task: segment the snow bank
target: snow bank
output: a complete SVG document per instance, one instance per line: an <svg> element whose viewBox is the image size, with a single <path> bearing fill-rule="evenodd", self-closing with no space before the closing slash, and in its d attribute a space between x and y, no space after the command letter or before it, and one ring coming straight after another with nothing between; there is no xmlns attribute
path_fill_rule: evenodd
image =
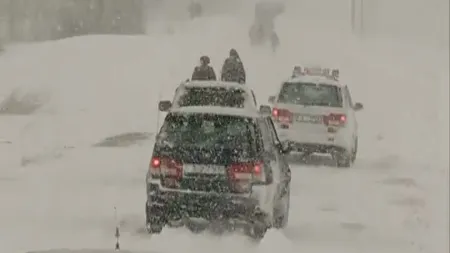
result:
<svg viewBox="0 0 450 253"><path fill-rule="evenodd" d="M116 253L118 252L114 250L98 249L82 249L78 250L64 249L50 249L52 250L34 251L30 251L26 253ZM138 253L138 252L133 252L125 250L119 252L128 253ZM139 253L143 253L144 252L140 252Z"/></svg>
<svg viewBox="0 0 450 253"><path fill-rule="evenodd" d="M88 36L41 43L10 46L7 53L0 58L0 75L1 79L0 96L3 100L0 103L2 119L10 122L14 115L30 115L24 123L9 130L1 126L13 140L7 140L20 144L20 164L24 164L58 158L67 147L87 147L109 137L131 133L154 133L157 129L157 103L160 98L171 99L176 86L191 75L192 68L198 63L199 55L206 54L211 56L213 66L218 70L228 53L229 46L220 42L226 39L238 45L242 43L239 37L230 40L237 31L229 28L240 24L239 20L225 17L209 20L217 25L213 28L202 20L186 24L173 35L147 36ZM203 35L204 31L208 33L207 39Z"/></svg>
<svg viewBox="0 0 450 253"><path fill-rule="evenodd" d="M438 118L443 122L442 106L438 105L439 84L443 75L441 65L448 51L441 49L426 49L414 45L396 44L391 41L356 39L349 31L335 28L345 27L343 23L335 23L333 27L325 27L331 22L306 14L317 7L302 8L304 16L288 11L277 20L277 30L282 41L281 49L275 55L263 48L251 48L247 40L247 28L251 22L251 17L240 19L229 17L199 19L177 26L174 35L146 36L87 36L30 45L19 45L10 48L0 60L0 74L2 82L0 93L4 99L2 105L9 114L34 114L34 118L22 130L20 143L33 143L42 141L32 139L36 136L47 136L53 148L88 146L110 136L132 132L156 132L157 101L161 98L171 98L175 87L190 74L200 55L209 55L217 73L230 48L235 47L240 53L248 72L248 83L255 91L259 102L265 104L268 96L274 93L278 83L291 73L293 64L318 64L336 66L341 69L342 80L350 86L354 100L364 102L366 110L359 113L362 145L360 154L374 157L373 151L410 157L422 161L428 161L435 158L439 137L429 126L440 126ZM314 22L315 29L306 29L299 33L291 27L306 21ZM342 12L336 12L334 19L342 20ZM417 138L428 134L428 139ZM22 144L27 146L40 147L32 144Z"/></svg>
<svg viewBox="0 0 450 253"><path fill-rule="evenodd" d="M2 156L7 153L8 159L0 159L1 176L13 175L18 182L4 181L0 184L0 197L4 202L0 233L1 247L28 250L44 247L68 247L80 245L87 247L113 245L113 227L112 206L117 205L122 212L120 218L125 224L123 233L125 249L150 249L156 252L272 252L277 249L288 252L306 251L311 252L401 252L442 252L447 240L448 223L448 141L448 51L390 42L386 40L366 40L352 36L345 28L339 29L347 21L340 20L329 30L326 24L341 18L338 14L327 15L325 8L320 16L329 17L327 22L307 23L312 20L321 21L312 13L319 8L319 4L304 8L305 15L288 12L277 23L281 44L280 50L274 54L264 48L250 48L246 36L251 17L240 19L228 17L201 19L174 27L173 35L147 36L88 36L30 45L18 45L10 48L0 59L0 96L35 94L43 95L45 103L32 114L18 117L9 115L0 117L1 137L13 143L0 146ZM184 231L165 230L155 241L135 231L143 225L144 176L146 171L150 147L113 150L91 149L91 145L107 137L132 132L152 132L156 130L157 102L160 97L171 98L175 87L190 74L200 55L209 54L216 72L232 46L238 50L248 71L248 85L254 89L259 102L264 104L279 86L279 82L291 73L293 65L313 63L340 67L342 80L350 86L354 100L364 103L365 109L357 114L360 131L360 152L354 169L344 171L317 167L293 166L292 208L289 228L284 232L270 231L259 247L238 236L216 237L192 235ZM20 152L22 158L37 158L42 164L33 164L15 173L4 173L10 167L9 158Z"/></svg>

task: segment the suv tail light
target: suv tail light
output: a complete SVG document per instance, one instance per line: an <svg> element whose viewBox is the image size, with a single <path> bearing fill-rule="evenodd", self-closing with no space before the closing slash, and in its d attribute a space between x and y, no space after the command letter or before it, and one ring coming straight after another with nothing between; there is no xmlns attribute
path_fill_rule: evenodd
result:
<svg viewBox="0 0 450 253"><path fill-rule="evenodd" d="M346 124L347 120L347 118L345 114L333 114L334 113L324 116L323 120L325 125L330 126L342 126Z"/></svg>
<svg viewBox="0 0 450 253"><path fill-rule="evenodd" d="M283 109L273 108L272 113L273 118L277 121L283 123L291 124L293 121L293 113L286 109Z"/></svg>
<svg viewBox="0 0 450 253"><path fill-rule="evenodd" d="M173 188L179 188L179 182L182 178L183 172L183 164L171 158L165 157L152 157L150 164L150 171L153 178L160 178L161 182L164 187Z"/></svg>
<svg viewBox="0 0 450 253"><path fill-rule="evenodd" d="M159 178L161 174L160 163L161 165L161 159L158 157L152 157L151 161L150 162L150 167L149 165L150 172L152 176L152 178Z"/></svg>
<svg viewBox="0 0 450 253"><path fill-rule="evenodd" d="M256 183L261 183L265 181L263 169L263 163L259 162L249 162L245 163L236 163L231 165L228 169L228 174L232 191L238 193L245 193L250 192L252 185Z"/></svg>

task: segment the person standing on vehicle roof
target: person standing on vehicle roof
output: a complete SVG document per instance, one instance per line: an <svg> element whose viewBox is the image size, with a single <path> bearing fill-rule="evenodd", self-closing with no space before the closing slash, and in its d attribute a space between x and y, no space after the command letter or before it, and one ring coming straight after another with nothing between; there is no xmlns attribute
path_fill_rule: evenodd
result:
<svg viewBox="0 0 450 253"><path fill-rule="evenodd" d="M214 70L210 65L209 67L210 59L208 56L202 56L200 59L200 66L196 66L193 72L191 80L217 80L216 75Z"/></svg>
<svg viewBox="0 0 450 253"><path fill-rule="evenodd" d="M245 84L246 80L246 75L244 67L242 62L237 51L235 49L231 49L229 55L229 56L225 61L222 68L221 75L221 80L224 81L233 82L237 82L241 84Z"/></svg>

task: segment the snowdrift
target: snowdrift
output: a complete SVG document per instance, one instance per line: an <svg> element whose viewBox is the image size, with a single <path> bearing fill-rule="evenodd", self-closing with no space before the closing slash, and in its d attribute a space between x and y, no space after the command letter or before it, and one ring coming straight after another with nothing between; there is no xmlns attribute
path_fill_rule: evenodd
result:
<svg viewBox="0 0 450 253"><path fill-rule="evenodd" d="M246 35L252 20L224 17L203 19L173 27L173 35L125 36L86 36L51 42L10 47L0 58L0 97L15 101L39 100L39 107L21 115L5 114L0 115L0 137L11 143L0 146L0 172L2 177L15 179L0 183L0 198L3 202L0 235L2 251L16 250L24 253L31 249L80 246L93 248L113 245L114 221L111 208L118 205L123 226L123 249L150 249L154 252L274 252L394 252L442 252L447 240L448 222L448 78L448 50L427 48L384 40L368 40L354 37L344 29L335 29L345 22L337 22L328 30L325 21L312 24L319 29L304 29L301 34L293 31L292 24L307 22L313 15L291 15L288 10L277 22L281 44L280 50L274 55L264 47L250 48ZM170 99L177 84L189 76L200 55L206 54L211 57L213 67L218 71L231 46L238 50L247 69L249 85L253 88L260 103L265 103L281 81L290 74L295 64L322 64L340 68L342 80L350 85L354 100L364 102L365 110L358 114L360 134L360 152L354 168L345 171L313 166L293 166L292 215L289 228L285 232L271 231L259 246L251 245L243 237L234 236L218 238L169 230L156 239L137 233L143 224L144 177L151 148L151 139L157 128L157 101L161 98ZM121 149L95 148L91 146L127 146L130 137L144 146L130 146Z"/></svg>
<svg viewBox="0 0 450 253"><path fill-rule="evenodd" d="M51 249L53 250L34 251L30 251L26 253L117 253L118 251L113 250L97 249L82 249L78 250L64 249ZM127 253L152 253L150 252L141 252L122 250L119 252Z"/></svg>
<svg viewBox="0 0 450 253"><path fill-rule="evenodd" d="M3 109L0 115L23 114L34 115L27 126L22 129L22 143L39 142L31 139L40 136L51 139L49 146L87 147L105 138L132 132L153 134L157 128L157 101L161 98L171 98L174 89L179 82L190 76L190 71L197 62L199 55L211 54L212 65L218 70L231 45L238 45L249 75L249 85L253 87L260 103L266 103L268 96L273 94L279 82L289 75L294 64L318 64L335 66L341 69L343 81L350 85L354 99L365 104L366 110L359 115L363 139L361 149L362 154L375 149L387 153L399 153L425 161L434 160L436 144L443 139L428 130L430 125L439 126L438 119L442 106L437 98L445 71L441 66L444 58L442 52L429 50L419 50L413 46L397 45L391 43L387 46L381 42L368 42L345 34L330 47L329 38L339 36L339 33L312 31L302 38L300 46L295 39L285 40L279 52L274 55L263 48L250 49L246 39L231 41L228 46L220 42L231 30L225 30L219 35L211 31L211 40L205 41L192 28L186 25L183 30L172 36L87 36L27 46L23 45L11 48L5 57L0 58L0 74L4 83L1 92L5 98L0 104ZM211 20L219 26L232 26L234 19ZM280 37L293 38L289 31L281 30ZM22 144L28 147L26 153L32 153L30 145L40 150L40 146ZM430 133L428 139L410 138ZM161 45L172 50L161 50ZM278 24L285 25L281 17ZM422 64L414 60L421 58ZM45 64L40 63L45 58Z"/></svg>

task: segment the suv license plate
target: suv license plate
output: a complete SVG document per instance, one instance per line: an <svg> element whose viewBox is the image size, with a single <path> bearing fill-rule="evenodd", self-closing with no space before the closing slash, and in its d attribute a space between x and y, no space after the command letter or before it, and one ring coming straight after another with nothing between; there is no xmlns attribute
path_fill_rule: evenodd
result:
<svg viewBox="0 0 450 253"><path fill-rule="evenodd" d="M198 173L201 174L221 174L219 175L225 174L225 168L224 166L210 165L206 165L188 164L184 164L183 167L183 173L186 174Z"/></svg>

